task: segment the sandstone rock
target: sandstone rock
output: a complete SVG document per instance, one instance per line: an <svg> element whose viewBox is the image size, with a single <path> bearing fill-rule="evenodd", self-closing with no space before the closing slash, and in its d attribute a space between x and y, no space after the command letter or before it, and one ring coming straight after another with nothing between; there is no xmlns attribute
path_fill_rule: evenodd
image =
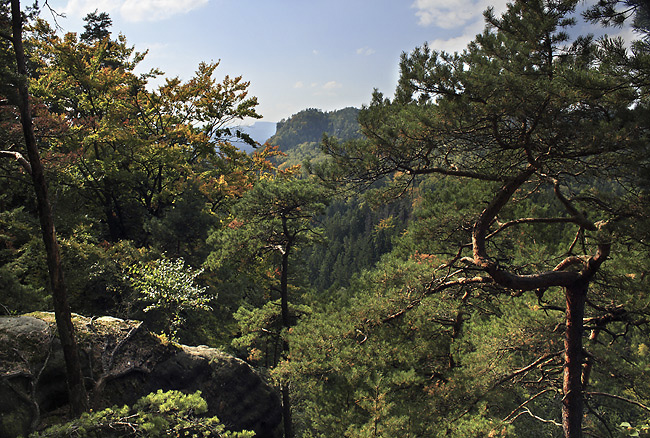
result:
<svg viewBox="0 0 650 438"><path fill-rule="evenodd" d="M244 362L213 348L203 346L193 347L174 344L158 337L143 329L140 322L107 317L87 318L75 315L74 321L91 403L93 409L133 403L142 396L159 389L168 390L174 389L189 393L200 389L208 404L210 416L216 415L231 430L253 429L259 438L275 438L280 436L281 408L278 396L251 367ZM52 421L52 417L67 412L67 396L63 355L56 333L54 315L49 312L15 317L0 317L0 430L0 437L11 437L26 433Z"/></svg>

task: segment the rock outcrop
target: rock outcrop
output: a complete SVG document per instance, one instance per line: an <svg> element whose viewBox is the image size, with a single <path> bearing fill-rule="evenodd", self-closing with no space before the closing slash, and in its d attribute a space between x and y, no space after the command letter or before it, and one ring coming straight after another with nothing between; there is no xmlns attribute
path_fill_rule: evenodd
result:
<svg viewBox="0 0 650 438"><path fill-rule="evenodd" d="M188 393L200 390L208 404L210 417L216 415L231 430L254 430L258 438L275 438L280 436L281 408L278 396L246 363L216 349L203 346L193 347L175 344L160 338L145 330L139 322L108 317L88 318L74 315L74 322L92 408L96 410L113 405L133 404L139 398L157 390L180 390ZM67 396L63 355L56 333L54 315L50 313L37 313L18 317L0 317L0 431L0 437L12 437L24 434L67 412Z"/></svg>

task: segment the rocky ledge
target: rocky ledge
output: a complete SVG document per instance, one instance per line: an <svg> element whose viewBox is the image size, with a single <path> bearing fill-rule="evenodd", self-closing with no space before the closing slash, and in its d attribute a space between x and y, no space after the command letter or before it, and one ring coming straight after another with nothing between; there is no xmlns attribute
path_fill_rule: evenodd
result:
<svg viewBox="0 0 650 438"><path fill-rule="evenodd" d="M216 349L204 346L192 347L172 343L145 330L140 322L109 317L90 318L74 315L73 319L92 408L96 410L115 405L133 404L139 398L157 390L179 390L190 393L200 389L209 407L208 415L217 417L231 430L254 430L258 438L275 438L280 435L281 405L276 392L246 363ZM66 415L68 398L66 388L63 356L52 313L34 313L29 315L0 317L0 426L0 437L12 437L26 434Z"/></svg>

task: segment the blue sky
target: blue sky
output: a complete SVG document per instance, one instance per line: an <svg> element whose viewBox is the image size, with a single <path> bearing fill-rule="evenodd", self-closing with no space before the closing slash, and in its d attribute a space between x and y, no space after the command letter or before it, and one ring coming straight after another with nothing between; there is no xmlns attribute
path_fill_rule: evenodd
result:
<svg viewBox="0 0 650 438"><path fill-rule="evenodd" d="M83 17L96 9L108 12L113 20L113 33L123 33L138 51L150 50L141 70L157 67L168 75L188 79L201 61L221 61L217 76L241 76L251 83L249 91L259 99L258 112L264 116L264 121L276 122L306 108L317 108L327 111L368 103L374 87L391 96L397 83L399 56L428 41L435 49L450 51L462 50L483 28L482 10L491 5L498 11L504 11L506 0L170 0L48 0L51 7L67 16L57 22L67 32L83 32Z"/></svg>

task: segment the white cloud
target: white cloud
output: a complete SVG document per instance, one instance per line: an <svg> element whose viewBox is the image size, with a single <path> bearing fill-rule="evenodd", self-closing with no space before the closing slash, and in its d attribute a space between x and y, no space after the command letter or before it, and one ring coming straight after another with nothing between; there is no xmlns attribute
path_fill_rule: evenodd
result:
<svg viewBox="0 0 650 438"><path fill-rule="evenodd" d="M492 5L497 16L506 11L506 0L415 0L411 7L417 9L416 16L420 17L418 24L425 26L434 25L441 28L458 30L462 34L445 39L436 39L429 42L430 47L435 50L449 52L462 52L475 37L485 29L485 23L483 12Z"/></svg>
<svg viewBox="0 0 650 438"><path fill-rule="evenodd" d="M87 14L96 10L100 12L106 12L110 14L119 8L120 2L113 0L68 0L67 5L60 11L56 11L66 15L67 16L78 17L80 18L86 16Z"/></svg>
<svg viewBox="0 0 650 438"><path fill-rule="evenodd" d="M175 15L188 12L206 5L209 0L125 0L120 9L121 15L128 21L136 22L141 21L158 21L167 19Z"/></svg>
<svg viewBox="0 0 650 438"><path fill-rule="evenodd" d="M337 89L342 87L342 84L339 83L335 81L330 81L326 83L322 86L323 91L324 90L332 90Z"/></svg>
<svg viewBox="0 0 650 438"><path fill-rule="evenodd" d="M494 6L495 12L500 13L505 10L506 0L415 0L411 7L417 9L418 25L425 26L434 25L446 29L463 27L481 17L484 10L490 6Z"/></svg>
<svg viewBox="0 0 650 438"><path fill-rule="evenodd" d="M439 51L444 51L449 53L462 52L471 41L475 39L476 35L482 32L485 26L484 20L475 20L475 21L463 29L463 34L456 37L445 39L436 39L429 42L429 46L433 49Z"/></svg>
<svg viewBox="0 0 650 438"><path fill-rule="evenodd" d="M373 49L366 46L363 47L356 50L356 52L357 55L369 56L375 53L376 51Z"/></svg>
<svg viewBox="0 0 650 438"><path fill-rule="evenodd" d="M123 19L131 22L150 21L158 21L167 19L175 15L185 13L206 5L209 0L69 0L61 12L71 16L81 17L96 10L100 12L106 12L114 16L117 11Z"/></svg>
<svg viewBox="0 0 650 438"><path fill-rule="evenodd" d="M298 81L294 84L293 88L298 89L300 89L304 87L304 83L302 81Z"/></svg>
<svg viewBox="0 0 650 438"><path fill-rule="evenodd" d="M315 49L313 51L312 49L312 54L315 55L319 55L319 51Z"/></svg>

